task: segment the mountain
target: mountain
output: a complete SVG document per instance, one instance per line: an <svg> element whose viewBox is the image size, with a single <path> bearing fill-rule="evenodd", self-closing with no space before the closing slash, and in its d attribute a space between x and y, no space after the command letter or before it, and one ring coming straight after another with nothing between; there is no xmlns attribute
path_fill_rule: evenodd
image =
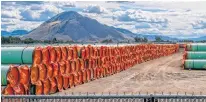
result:
<svg viewBox="0 0 206 102"><path fill-rule="evenodd" d="M203 37L193 38L189 38L188 40L198 41L205 40L206 40L206 36L201 36Z"/></svg>
<svg viewBox="0 0 206 102"><path fill-rule="evenodd" d="M9 32L5 31L1 31L1 36L10 36L12 34Z"/></svg>
<svg viewBox="0 0 206 102"><path fill-rule="evenodd" d="M51 40L55 38L58 40L69 41L67 40L80 41L86 41L84 42L93 41L99 41L107 39L111 39L114 41L121 41L127 39L129 39L125 35L112 27L105 25L104 25L100 23L96 20L86 17L83 16L76 12L72 11L69 11L58 14L47 21L40 25L40 26L33 30L27 35L23 36L23 39L28 38L30 38L38 40Z"/></svg>
<svg viewBox="0 0 206 102"><path fill-rule="evenodd" d="M26 30L15 30L11 32L6 31L2 30L1 32L1 36L20 36L28 34L28 31Z"/></svg>
<svg viewBox="0 0 206 102"><path fill-rule="evenodd" d="M138 34L137 37L145 37L150 41L155 41L155 40L156 37L160 37L162 40L167 41L167 40L172 41L178 41L179 39L166 36L161 35L149 34Z"/></svg>
<svg viewBox="0 0 206 102"><path fill-rule="evenodd" d="M143 37L141 38L145 37L150 41L155 41L155 37L160 37L162 40L167 41L167 40L171 41L175 41L179 40L179 39L166 36L159 35L153 34L142 34L140 33L136 34L128 30L120 28L114 28L120 32L124 33L124 34L133 38L138 37Z"/></svg>
<svg viewBox="0 0 206 102"><path fill-rule="evenodd" d="M23 35L28 34L28 31L26 30L15 30L12 32L10 32L14 35Z"/></svg>
<svg viewBox="0 0 206 102"><path fill-rule="evenodd" d="M134 38L137 34L135 34L130 31L126 29L120 28L115 28L115 29L124 34L127 36Z"/></svg>

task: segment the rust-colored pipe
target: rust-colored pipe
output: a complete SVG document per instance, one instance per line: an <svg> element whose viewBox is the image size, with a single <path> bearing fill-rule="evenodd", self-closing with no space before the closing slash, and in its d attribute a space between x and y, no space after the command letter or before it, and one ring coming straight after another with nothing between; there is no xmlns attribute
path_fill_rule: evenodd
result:
<svg viewBox="0 0 206 102"><path fill-rule="evenodd" d="M65 74L66 69L66 65L64 61L58 62L59 64L60 74Z"/></svg>
<svg viewBox="0 0 206 102"><path fill-rule="evenodd" d="M53 68L52 64L48 63L44 64L46 65L47 73L47 78L52 78L53 76L54 71Z"/></svg>
<svg viewBox="0 0 206 102"><path fill-rule="evenodd" d="M56 76L57 84L58 91L62 91L63 89L63 77L60 73L60 75Z"/></svg>
<svg viewBox="0 0 206 102"><path fill-rule="evenodd" d="M50 58L49 47L46 47L42 48L42 62L45 63L49 63L50 62Z"/></svg>
<svg viewBox="0 0 206 102"><path fill-rule="evenodd" d="M68 89L69 85L69 75L63 75L63 87L64 89Z"/></svg>
<svg viewBox="0 0 206 102"><path fill-rule="evenodd" d="M9 83L4 89L3 87L2 94L5 95L14 95L14 90ZM1 85L1 87L2 87L2 86Z"/></svg>
<svg viewBox="0 0 206 102"><path fill-rule="evenodd" d="M62 59L62 52L60 47L54 47L57 54L56 58L56 62L60 62Z"/></svg>
<svg viewBox="0 0 206 102"><path fill-rule="evenodd" d="M65 61L67 60L68 56L68 52L66 47L64 46L61 47L62 55L62 60Z"/></svg>
<svg viewBox="0 0 206 102"><path fill-rule="evenodd" d="M57 81L55 77L51 77L53 78L49 78L49 79L51 83L51 88L50 93L52 94L57 92L57 87L58 89L57 84L58 84Z"/></svg>
<svg viewBox="0 0 206 102"><path fill-rule="evenodd" d="M53 69L53 77L54 77L58 76L60 72L59 65L58 63L52 63Z"/></svg>
<svg viewBox="0 0 206 102"><path fill-rule="evenodd" d="M51 83L48 77L46 80L42 81L43 87L44 91L43 89L43 94L46 95L50 93L51 89Z"/></svg>
<svg viewBox="0 0 206 102"><path fill-rule="evenodd" d="M72 87L74 87L74 75L73 74L69 74L69 85L70 89Z"/></svg>
<svg viewBox="0 0 206 102"><path fill-rule="evenodd" d="M32 84L35 84L39 79L39 69L37 65L33 65L31 68L31 72L30 79Z"/></svg>
<svg viewBox="0 0 206 102"><path fill-rule="evenodd" d="M73 59L73 49L71 47L67 47L68 54L68 58L66 59L70 60Z"/></svg>
<svg viewBox="0 0 206 102"><path fill-rule="evenodd" d="M7 73L7 77L8 85L9 83L11 87L13 87L19 83L20 78L19 69L18 71L18 66L12 65L10 65L10 67Z"/></svg>
<svg viewBox="0 0 206 102"><path fill-rule="evenodd" d="M14 91L14 94L17 95L24 95L26 92L23 84L20 83L18 84L13 87Z"/></svg>
<svg viewBox="0 0 206 102"><path fill-rule="evenodd" d="M36 65L42 63L42 48L40 47L36 47L33 54L33 65Z"/></svg>
<svg viewBox="0 0 206 102"><path fill-rule="evenodd" d="M50 62L52 63L56 62L57 54L55 48L51 46L46 47L48 48L50 57Z"/></svg>
<svg viewBox="0 0 206 102"><path fill-rule="evenodd" d="M19 66L18 68L20 75L20 83L23 84L24 87L27 94L28 89L29 91L30 83L30 68L26 65L22 65L24 66Z"/></svg>
<svg viewBox="0 0 206 102"><path fill-rule="evenodd" d="M37 65L39 69L39 80L44 81L47 77L47 69L45 64L41 64Z"/></svg>
<svg viewBox="0 0 206 102"><path fill-rule="evenodd" d="M71 72L71 65L70 61L65 61L66 67L65 74L70 74Z"/></svg>

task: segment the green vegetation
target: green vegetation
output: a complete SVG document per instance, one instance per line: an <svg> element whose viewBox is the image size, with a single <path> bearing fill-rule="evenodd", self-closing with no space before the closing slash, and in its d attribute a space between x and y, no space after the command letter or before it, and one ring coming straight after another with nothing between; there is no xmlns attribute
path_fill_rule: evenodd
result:
<svg viewBox="0 0 206 102"><path fill-rule="evenodd" d="M108 39L101 41L101 43L112 43L113 42L112 39Z"/></svg>
<svg viewBox="0 0 206 102"><path fill-rule="evenodd" d="M9 36L10 37L3 37L2 35L1 40L2 45L3 44L10 43L22 43L21 39L17 37L13 37Z"/></svg>
<svg viewBox="0 0 206 102"><path fill-rule="evenodd" d="M52 39L54 40L42 40L44 41L40 40L33 40L32 38L28 38L24 39L25 40L18 38L20 37L13 37L11 36L7 37L3 37L2 35L1 39L1 43L4 44L25 44L40 43L52 44L59 43L74 43L74 41L68 41L58 40L55 38Z"/></svg>
<svg viewBox="0 0 206 102"><path fill-rule="evenodd" d="M178 42L195 42L192 40L181 40Z"/></svg>
<svg viewBox="0 0 206 102"><path fill-rule="evenodd" d="M160 38L162 37L156 36L155 38L156 43L157 42L163 42L165 41Z"/></svg>
<svg viewBox="0 0 206 102"><path fill-rule="evenodd" d="M23 43L27 44L31 43L34 43L35 41L31 38L25 38L27 39L23 40Z"/></svg>
<svg viewBox="0 0 206 102"><path fill-rule="evenodd" d="M1 36L1 43L4 44L25 44L40 43L50 44L63 43L79 43L81 42L76 42L69 40L67 41L59 40L55 38L54 38L51 40L35 40L31 38L21 39L18 37L13 37L11 36L7 37ZM147 42L148 44L149 40L145 37L136 37L134 38L135 42ZM197 41L189 40L180 40L176 42L197 42L206 43L206 40ZM159 36L155 37L155 41L153 42L173 42L168 40L166 41L162 40L161 37L157 37ZM108 39L101 41L101 43L111 43L115 42L111 39ZM129 39L126 43L130 43ZM81 43L83 43L82 41ZM120 41L119 43L121 43Z"/></svg>
<svg viewBox="0 0 206 102"><path fill-rule="evenodd" d="M200 41L196 41L202 43L206 43L206 40L202 40Z"/></svg>
<svg viewBox="0 0 206 102"><path fill-rule="evenodd" d="M136 37L134 38L135 42L148 42L148 40L145 36L144 38L138 37Z"/></svg>

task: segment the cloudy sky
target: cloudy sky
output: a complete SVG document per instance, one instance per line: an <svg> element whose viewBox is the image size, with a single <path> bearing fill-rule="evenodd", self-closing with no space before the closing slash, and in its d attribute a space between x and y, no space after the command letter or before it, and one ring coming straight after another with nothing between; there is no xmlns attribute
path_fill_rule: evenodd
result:
<svg viewBox="0 0 206 102"><path fill-rule="evenodd" d="M36 2L38 1L23 2L19 1L15 2L7 2L3 1L5 2L1 2L1 30L11 31L21 29L27 30L29 31L35 28L45 21L49 19L59 13L66 11L75 11L85 16L95 19L104 24L111 26L128 29L134 33L140 34L159 34L168 36L172 37L185 38L195 37L206 36L206 1L192 2L162 2L158 1L154 2L139 1L133 2L107 2L101 1L97 2L91 2L87 1L81 2L68 1L62 2L64 1L58 2Z"/></svg>

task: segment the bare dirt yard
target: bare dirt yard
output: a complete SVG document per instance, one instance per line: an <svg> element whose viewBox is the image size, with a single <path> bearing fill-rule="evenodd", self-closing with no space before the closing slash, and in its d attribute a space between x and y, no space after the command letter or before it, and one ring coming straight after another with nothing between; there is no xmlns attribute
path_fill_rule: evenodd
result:
<svg viewBox="0 0 206 102"><path fill-rule="evenodd" d="M183 52L181 51L177 53L172 55L153 60L139 64L136 65L129 69L113 75L95 80L63 91L56 94L62 94L74 92L75 93L80 93L78 92L85 93L87 92L92 93L97 93L101 94L102 92L105 93L124 93L128 94L133 92L134 93L138 93L145 94L147 93L152 94L157 93L161 94L162 92L166 94L172 93L173 94L177 94L177 92L180 94L185 94L185 91L187 94L191 94L194 92L196 95L201 93L205 95L206 95L206 71L202 70L185 70L181 67L182 61L182 56Z"/></svg>

